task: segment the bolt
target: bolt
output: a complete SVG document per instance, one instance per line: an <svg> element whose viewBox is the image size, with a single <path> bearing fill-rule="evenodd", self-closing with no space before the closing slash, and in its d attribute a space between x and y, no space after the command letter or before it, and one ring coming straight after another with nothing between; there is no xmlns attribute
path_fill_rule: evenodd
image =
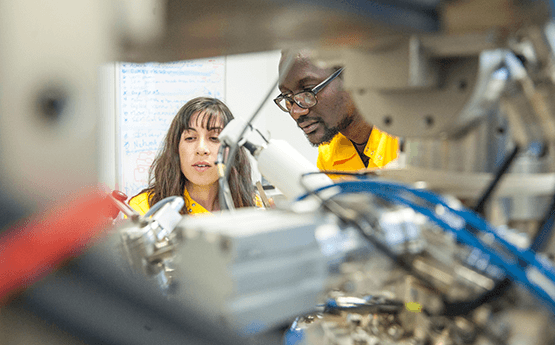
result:
<svg viewBox="0 0 555 345"><path fill-rule="evenodd" d="M384 125L389 126L392 124L392 119L390 115L386 115L384 118Z"/></svg>
<svg viewBox="0 0 555 345"><path fill-rule="evenodd" d="M65 109L68 102L68 95L64 88L59 86L49 86L40 91L37 97L37 109L40 115L47 121L53 123L59 121Z"/></svg>
<svg viewBox="0 0 555 345"><path fill-rule="evenodd" d="M426 126L429 127L433 127L434 123L434 117L431 115L427 115L424 120L425 120Z"/></svg>

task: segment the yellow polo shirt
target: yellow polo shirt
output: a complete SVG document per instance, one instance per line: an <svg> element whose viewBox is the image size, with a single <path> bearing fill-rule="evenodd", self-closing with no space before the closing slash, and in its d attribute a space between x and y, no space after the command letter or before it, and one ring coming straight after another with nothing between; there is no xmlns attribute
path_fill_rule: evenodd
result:
<svg viewBox="0 0 555 345"><path fill-rule="evenodd" d="M385 167L389 163L397 159L399 150L399 139L380 130L374 126L371 133L364 150L364 154L370 158L367 166L364 165L354 146L349 139L339 132L329 143L325 144L319 145L318 152L317 167L321 170L354 171L365 169L373 170Z"/></svg>
<svg viewBox="0 0 555 345"><path fill-rule="evenodd" d="M129 204L131 207L142 215L146 214L150 208L148 201L148 192L144 192L130 199ZM203 214L211 214L211 212L207 210L202 206L191 198L186 188L183 196L185 201L185 205L188 205L188 214L196 215ZM259 196L255 194L255 206L258 208L264 208L263 204Z"/></svg>
<svg viewBox="0 0 555 345"><path fill-rule="evenodd" d="M142 215L146 214L150 208L148 201L148 191L140 194L133 197L129 202L129 204L131 207ZM191 198L186 188L183 196L185 201L185 205L188 205L188 214L210 214L210 212Z"/></svg>

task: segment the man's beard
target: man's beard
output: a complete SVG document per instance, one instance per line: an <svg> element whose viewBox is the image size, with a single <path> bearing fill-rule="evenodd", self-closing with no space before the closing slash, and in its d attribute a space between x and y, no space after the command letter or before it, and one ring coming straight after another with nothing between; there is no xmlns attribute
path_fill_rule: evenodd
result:
<svg viewBox="0 0 555 345"><path fill-rule="evenodd" d="M349 116L345 116L336 126L332 127L328 127L324 122L320 122L324 127L324 134L318 143L314 143L309 139L309 141L313 147L317 147L322 144L326 144L330 142L338 133L346 129L352 123L354 119L353 115ZM308 139L308 135L307 136Z"/></svg>

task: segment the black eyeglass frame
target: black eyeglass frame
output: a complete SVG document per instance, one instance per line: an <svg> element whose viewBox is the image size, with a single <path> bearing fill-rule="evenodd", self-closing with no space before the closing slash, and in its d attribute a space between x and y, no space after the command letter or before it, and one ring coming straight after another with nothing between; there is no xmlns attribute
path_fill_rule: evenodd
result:
<svg viewBox="0 0 555 345"><path fill-rule="evenodd" d="M318 101L316 96L318 92L319 92L332 81L341 74L341 73L345 68L344 66L336 71L328 77L323 81L311 89L309 90L304 90L292 95L292 96L280 94L279 96L274 99L274 103L283 111L289 113L291 111L281 105L280 102L285 99L292 103L296 104L300 107L304 109L308 109L317 105ZM307 106L302 105L295 97L304 93L311 93L313 96L314 104Z"/></svg>

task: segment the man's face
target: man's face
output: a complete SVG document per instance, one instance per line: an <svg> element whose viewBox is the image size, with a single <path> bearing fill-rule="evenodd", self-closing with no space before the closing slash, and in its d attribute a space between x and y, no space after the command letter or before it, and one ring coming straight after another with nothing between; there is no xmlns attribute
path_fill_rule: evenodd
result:
<svg viewBox="0 0 555 345"><path fill-rule="evenodd" d="M294 103L290 113L291 117L296 121L298 126L302 129L312 145L316 146L322 143L329 142L336 134L349 126L353 120L353 115L355 111L354 105L349 95L342 87L342 80L338 77L322 89L317 95L318 102L315 106L305 110ZM325 69L319 68L311 63L307 58L298 57L287 75L279 86L280 91L285 95L292 95L304 90L310 89L317 85L334 72L332 69Z"/></svg>

